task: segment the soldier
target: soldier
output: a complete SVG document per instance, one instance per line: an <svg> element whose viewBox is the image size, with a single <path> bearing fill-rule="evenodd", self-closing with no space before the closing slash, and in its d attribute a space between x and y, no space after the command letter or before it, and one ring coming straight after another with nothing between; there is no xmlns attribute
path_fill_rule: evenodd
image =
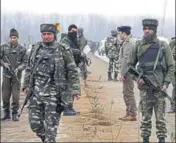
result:
<svg viewBox="0 0 176 143"><path fill-rule="evenodd" d="M85 82L86 85L87 73L88 75L87 71L87 67L85 59L87 58L85 54L83 52L84 49L87 44L87 41L85 37L84 36L83 32L83 28L79 27L81 28L78 28L78 41L79 47L81 51L81 62L79 66L82 74L83 79Z"/></svg>
<svg viewBox="0 0 176 143"><path fill-rule="evenodd" d="M61 33L61 37L60 41L65 37L68 35L65 33Z"/></svg>
<svg viewBox="0 0 176 143"><path fill-rule="evenodd" d="M77 30L78 30L76 25L73 24L68 27L68 31L67 36L64 37L61 41L61 43L67 46L69 46L73 54L75 62L77 66L78 67L81 61L80 59L81 53L81 51L78 44L77 37ZM73 101L74 100L70 99L69 104L69 106L64 109L64 111L63 115L66 116L72 116L77 115L78 111L77 113L73 107ZM68 82L67 91L67 95L70 96L70 91L69 84Z"/></svg>
<svg viewBox="0 0 176 143"><path fill-rule="evenodd" d="M118 42L117 41L117 30L112 30L111 32L111 36L107 37L107 39L105 41L105 51L106 55L109 59L108 77L108 81L112 80L112 74L114 70L114 80L117 81L118 73L118 63L119 51L120 51Z"/></svg>
<svg viewBox="0 0 176 143"><path fill-rule="evenodd" d="M174 63L176 60L175 56L176 58L175 54L176 55L175 51L176 49L176 43L175 42L176 40L174 36L169 44L172 51L172 56L173 54ZM175 82L176 78L176 67L175 67L174 78L173 76L172 83L173 89L172 94L172 98L176 103L176 95L175 90L176 92L176 86ZM168 113L175 113L176 112L176 108L174 104L172 102L171 105L171 109L169 109ZM175 62L174 65L175 66Z"/></svg>
<svg viewBox="0 0 176 143"><path fill-rule="evenodd" d="M78 29L78 41L81 51L83 52L84 49L87 44L87 41L83 33L83 28L81 27L79 28Z"/></svg>
<svg viewBox="0 0 176 143"><path fill-rule="evenodd" d="M70 87L71 93L69 98L74 98L78 97L80 85L79 84L79 78L78 73L73 57L71 53L70 47L61 44L57 42L55 38L56 30L56 26L52 24L41 24L40 27L42 42L39 42L33 45L29 58L27 68L25 72L25 76L23 88L24 93L27 94L28 91L31 90L33 91L32 95L29 100L29 120L30 126L33 132L35 132L38 137L41 138L42 142L56 142L57 129L63 108L63 105L67 105L67 101L68 95L65 99L65 90L68 82L70 83ZM30 74L35 73L35 79L30 79ZM33 89L29 89L31 83L34 83Z"/></svg>
<svg viewBox="0 0 176 143"><path fill-rule="evenodd" d="M138 71L142 73L152 80L156 82L161 85L163 92L167 89L170 82L173 77L174 68L173 64L173 60L170 49L167 43L165 42L160 41L157 37L157 31L158 21L155 19L144 19L142 22L143 26L144 36L140 43L133 48L131 53L129 54L128 65L129 66L134 66L134 68L138 62L138 68L137 66ZM149 138L151 134L152 122L151 120L153 111L154 109L156 120L156 127L157 129L156 134L159 140L159 142L165 142L165 138L167 137L167 133L165 119L165 97L145 85L144 81L141 79L134 79L137 81L138 87L140 90L140 109L142 114L141 129L141 137L143 138L143 142L149 142Z"/></svg>
<svg viewBox="0 0 176 143"><path fill-rule="evenodd" d="M3 66L3 74L2 93L3 106L4 112L4 117L0 119L3 120L7 120L11 119L10 110L10 98L12 94L12 101L11 105L12 111L12 119L13 121L17 121L19 120L17 116L19 107L20 89L21 84L21 80L22 70L24 70L25 66L25 58L26 50L23 46L19 44L18 40L19 38L19 34L17 30L13 29L11 29L10 32L10 39L9 43L5 44L1 46L0 61L1 66Z"/></svg>
<svg viewBox="0 0 176 143"><path fill-rule="evenodd" d="M127 69L127 62L129 54L134 47L135 45L135 41L132 37L131 32L131 27L127 26L122 26L118 28L119 34L120 39L122 40L122 44L121 44L119 57L120 71L121 77L120 75L120 80L123 81L123 89L124 99L126 106L126 115L123 117L119 118L120 120L127 121L134 121L138 120L136 118L137 113L136 112L137 110L136 103L134 95L134 85L133 80L130 75L125 75L125 73Z"/></svg>
<svg viewBox="0 0 176 143"><path fill-rule="evenodd" d="M174 38L171 38L171 40L169 44L169 45L171 49L172 50L176 44L176 37L172 37Z"/></svg>

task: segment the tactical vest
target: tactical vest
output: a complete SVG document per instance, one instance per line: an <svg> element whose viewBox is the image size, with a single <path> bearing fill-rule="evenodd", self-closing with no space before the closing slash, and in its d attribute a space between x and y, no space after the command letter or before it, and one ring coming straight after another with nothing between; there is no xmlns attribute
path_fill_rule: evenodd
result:
<svg viewBox="0 0 176 143"><path fill-rule="evenodd" d="M155 43L149 46L147 50L141 55L139 56L138 54L138 61L139 63L137 69L141 72L157 71L161 71L165 70L166 67L164 55L164 48L160 41L159 43ZM138 50L139 53L139 48L145 48L141 45L139 45L137 50ZM139 47L140 46L142 47Z"/></svg>

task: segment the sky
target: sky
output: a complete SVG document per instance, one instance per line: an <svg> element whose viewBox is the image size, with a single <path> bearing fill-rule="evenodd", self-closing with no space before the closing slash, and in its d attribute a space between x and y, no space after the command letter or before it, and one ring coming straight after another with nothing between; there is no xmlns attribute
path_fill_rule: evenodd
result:
<svg viewBox="0 0 176 143"><path fill-rule="evenodd" d="M92 13L95 14L99 14L107 16L131 15L146 15L163 16L165 1L167 1L166 10L166 17L170 17L175 18L175 0L1 0L1 12L14 12L21 11L34 13L41 14L45 13L56 12L62 14L88 14Z"/></svg>

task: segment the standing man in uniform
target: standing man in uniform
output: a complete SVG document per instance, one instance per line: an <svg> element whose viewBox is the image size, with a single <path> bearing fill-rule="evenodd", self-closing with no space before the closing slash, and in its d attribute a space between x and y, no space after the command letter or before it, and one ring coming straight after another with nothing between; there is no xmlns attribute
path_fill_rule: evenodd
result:
<svg viewBox="0 0 176 143"><path fill-rule="evenodd" d="M176 52L175 54L176 46L176 41L175 37L173 37L169 44L170 48L171 48L174 61L174 67L176 63L175 64L176 58ZM172 80L173 91L172 92L172 97L173 101L175 101L176 103L176 80L175 82L176 78L176 68L175 66L174 76ZM171 104L171 108L169 109L168 113L175 113L176 112L176 108L174 104L173 103L169 103Z"/></svg>
<svg viewBox="0 0 176 143"><path fill-rule="evenodd" d="M83 79L85 83L86 86L87 73L88 75L86 61L87 56L86 58L85 52L84 54L83 51L86 45L87 45L87 41L83 33L83 28L82 27L78 28L78 42L81 52L81 62L79 66L82 74Z"/></svg>
<svg viewBox="0 0 176 143"><path fill-rule="evenodd" d="M111 81L112 79L112 74L114 71L114 80L117 81L118 73L118 64L119 52L120 50L119 45L117 41L117 30L112 30L111 32L111 36L107 37L107 39L105 41L105 51L106 55L109 59L108 77L108 81Z"/></svg>
<svg viewBox="0 0 176 143"><path fill-rule="evenodd" d="M77 33L78 29L76 25L75 24L71 24L68 28L68 32L66 36L61 40L61 43L66 46L70 47L71 50L73 54L76 65L78 67L81 62L81 52L78 42L77 37ZM64 111L63 115L66 116L72 116L77 115L77 111L75 111L75 109L73 107L73 101L74 100L70 99L69 104L69 106L64 109ZM69 82L67 88L67 92L66 96L69 96L70 98L70 84Z"/></svg>
<svg viewBox="0 0 176 143"><path fill-rule="evenodd" d="M65 92L68 81L70 84L70 89L71 93L69 98L78 98L80 88L78 72L71 52L70 47L62 45L62 44L57 42L55 38L57 33L56 26L52 24L41 24L40 27L42 42L39 42L33 45L29 58L26 71L25 72L25 77L24 81L23 90L25 94L30 93L29 91L33 91L29 100L29 120L30 126L33 132L35 132L38 137L45 143L52 142L56 142L57 128L59 124L60 117L64 107L62 106L67 106L68 101L67 100L69 97L65 98ZM29 89L30 86L33 89Z"/></svg>
<svg viewBox="0 0 176 143"><path fill-rule="evenodd" d="M143 26L144 36L141 42L133 48L129 55L128 66L132 66L135 67L138 61L138 68L137 66L138 71L142 73L152 80L153 82L157 82L161 87L161 89L165 92L168 87L173 77L174 69L173 60L171 52L168 44L165 42L160 41L157 37L157 31L158 21L155 19L144 19L142 22ZM144 81L141 79L134 79L137 80L138 87L140 90L140 107L142 115L141 127L141 137L143 138L143 142L149 142L149 138L151 135L152 122L151 120L153 112L154 109L154 111L156 119L156 126L157 132L156 130L157 139L158 137L160 143L165 142L165 138L167 137L167 132L165 118L165 97L160 94L149 87L145 85Z"/></svg>
<svg viewBox="0 0 176 143"><path fill-rule="evenodd" d="M4 111L4 115L1 119L2 121L11 119L10 110L10 98L12 95L12 101L11 105L12 111L12 119L13 121L17 121L19 120L17 116L19 108L20 88L21 84L21 80L22 70L26 69L25 68L25 60L26 50L23 46L19 44L18 40L19 38L19 34L17 30L15 29L11 29L10 32L10 36L9 43L5 44L1 46L0 61L1 66L3 66L3 74L2 93L3 107Z"/></svg>
<svg viewBox="0 0 176 143"><path fill-rule="evenodd" d="M128 75L125 75L125 73L128 67L127 64L128 59L129 55L129 54L135 46L135 41L132 37L131 32L131 27L127 26L122 26L118 28L119 36L122 41L122 43L120 49L119 59L120 71L120 75L121 73L120 79L123 83L123 96L126 106L126 115L123 117L119 118L120 120L127 121L136 121L137 110L136 103L134 95L134 83L132 77Z"/></svg>

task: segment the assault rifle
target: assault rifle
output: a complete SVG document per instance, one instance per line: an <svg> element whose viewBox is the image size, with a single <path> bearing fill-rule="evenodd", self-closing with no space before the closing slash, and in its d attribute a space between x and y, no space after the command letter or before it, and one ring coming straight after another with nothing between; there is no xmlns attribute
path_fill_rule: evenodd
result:
<svg viewBox="0 0 176 143"><path fill-rule="evenodd" d="M143 79L145 83L143 84L145 84L151 88L155 91L161 93L161 95L162 95L167 98L168 98L171 103L175 104L175 102L173 100L166 92L162 91L160 85L159 85L155 82L150 79L145 75L138 72L134 67L130 66L129 70L128 68L128 73L132 74L133 75L137 78L139 79Z"/></svg>
<svg viewBox="0 0 176 143"><path fill-rule="evenodd" d="M29 89L27 93L26 97L22 106L19 115L18 113L18 117L19 119L21 115L25 106L32 95L33 94L34 82L34 76L36 72L36 70L40 62L43 58L45 53L43 53L38 60L34 68L32 69L32 73L30 74L29 87L28 86Z"/></svg>
<svg viewBox="0 0 176 143"><path fill-rule="evenodd" d="M15 69L13 68L11 63L7 56L5 54L2 59L4 62L4 63L8 63L9 65L9 67L7 68L10 73L14 78L15 76L15 78L18 82L19 84L20 82L20 80L18 78L16 72L15 74Z"/></svg>

